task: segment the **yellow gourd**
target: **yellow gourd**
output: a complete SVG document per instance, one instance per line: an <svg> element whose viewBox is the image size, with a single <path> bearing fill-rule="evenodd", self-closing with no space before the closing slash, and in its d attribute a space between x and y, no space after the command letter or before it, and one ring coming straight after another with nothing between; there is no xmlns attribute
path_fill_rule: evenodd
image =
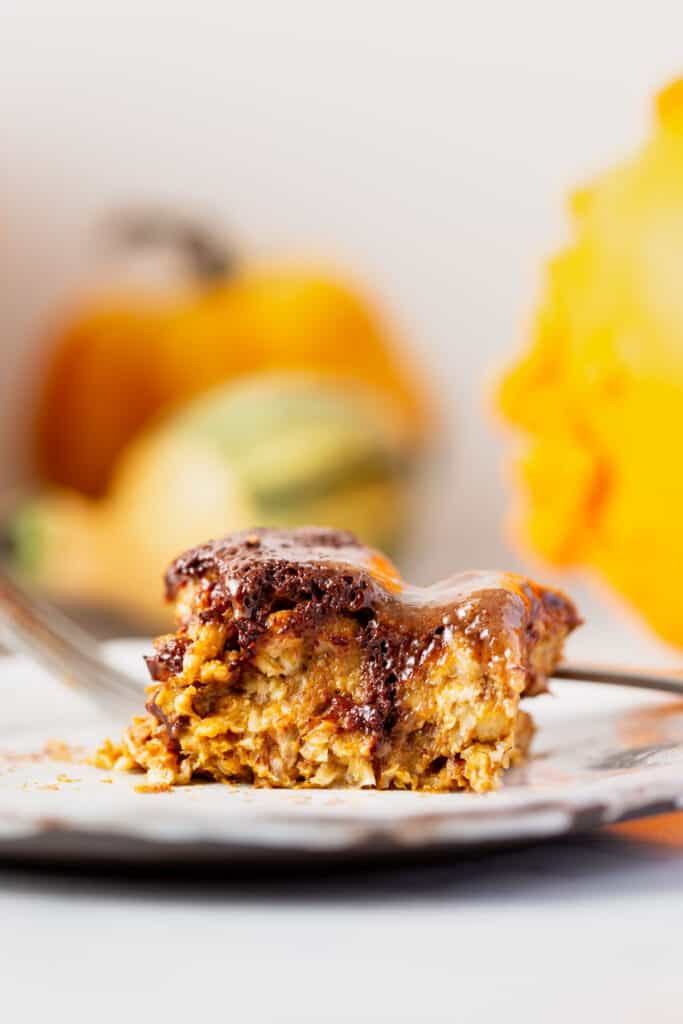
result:
<svg viewBox="0 0 683 1024"><path fill-rule="evenodd" d="M683 647L683 607L679 590L683 572L683 475L680 464L683 441L683 78L658 96L656 122L651 138L628 160L607 172L572 198L574 240L549 265L545 289L528 350L504 376L498 403L506 420L524 433L526 442L516 473L522 495L522 524L525 537L539 554L556 565L588 567L609 583L635 607L664 639Z"/></svg>

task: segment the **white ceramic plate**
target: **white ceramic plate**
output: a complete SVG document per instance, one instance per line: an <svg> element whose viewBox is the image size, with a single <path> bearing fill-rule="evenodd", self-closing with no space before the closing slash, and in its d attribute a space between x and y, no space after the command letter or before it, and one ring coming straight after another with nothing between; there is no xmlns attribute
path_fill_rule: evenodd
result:
<svg viewBox="0 0 683 1024"><path fill-rule="evenodd" d="M56 683L23 658L0 658L3 713L0 722L0 856L54 861L145 863L257 861L271 863L322 857L374 857L449 849L455 851L535 840L683 806L683 703L661 696L585 683L554 682L553 694L534 699L530 704L538 727L533 756L525 766L510 772L501 791L486 795L353 791L271 791L206 783L155 794L136 791L142 776L102 772L82 762L81 755L93 750L106 735L116 735L124 724L102 720L82 698ZM140 675L142 700L141 644L124 640L107 648L113 661ZM55 759L53 741L65 742L74 753L74 761Z"/></svg>

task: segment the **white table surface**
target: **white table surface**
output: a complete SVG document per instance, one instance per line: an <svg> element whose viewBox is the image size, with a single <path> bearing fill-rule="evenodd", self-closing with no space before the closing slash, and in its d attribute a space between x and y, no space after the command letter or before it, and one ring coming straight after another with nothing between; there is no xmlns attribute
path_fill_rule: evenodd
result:
<svg viewBox="0 0 683 1024"><path fill-rule="evenodd" d="M251 1021L497 1020L546 1021L680 1021L683 1015L681 957L683 914L683 851L635 844L610 835L598 835L458 863L334 874L305 880L285 876L143 880L127 878L62 876L5 868L0 873L2 1006L22 1008L15 1020L198 1020L198 1010Z"/></svg>
<svg viewBox="0 0 683 1024"><path fill-rule="evenodd" d="M0 865L0 996L3 1021L198 1020L203 1011L216 1021L473 1021L683 1021L683 814L470 860L322 872L312 879L287 873L143 877L54 872ZM605 621L574 644L573 655L664 664L670 656L646 636Z"/></svg>

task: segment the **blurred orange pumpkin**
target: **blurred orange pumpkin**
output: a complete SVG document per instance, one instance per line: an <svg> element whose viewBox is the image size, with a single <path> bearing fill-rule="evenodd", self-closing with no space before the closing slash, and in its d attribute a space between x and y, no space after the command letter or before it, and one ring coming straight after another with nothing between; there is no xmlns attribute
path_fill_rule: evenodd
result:
<svg viewBox="0 0 683 1024"><path fill-rule="evenodd" d="M429 428L428 403L418 374L387 331L382 320L350 286L320 271L286 266L234 268L201 232L178 221L143 219L137 233L145 243L174 240L187 251L196 271L194 278L172 293L134 288L108 291L83 301L50 343L45 378L39 398L34 437L37 470L42 481L98 497L106 491L117 456L149 422L194 396L229 379L259 371L302 369L362 382L377 389L400 410L409 444L420 444Z"/></svg>

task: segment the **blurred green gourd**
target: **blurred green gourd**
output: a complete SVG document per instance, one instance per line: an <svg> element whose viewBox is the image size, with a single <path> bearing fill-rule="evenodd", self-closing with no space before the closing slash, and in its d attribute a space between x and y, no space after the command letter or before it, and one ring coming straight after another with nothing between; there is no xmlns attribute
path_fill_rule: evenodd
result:
<svg viewBox="0 0 683 1024"><path fill-rule="evenodd" d="M117 463L107 495L93 500L73 491L54 490L27 502L16 513L11 529L16 566L40 588L62 602L110 608L151 629L167 622L161 577L169 561L186 548L229 531L259 525L287 527L309 523L351 529L367 543L395 552L405 528L410 505L411 458L406 454L405 431L391 406L372 390L311 375L282 372L244 378L203 395L142 434L128 446Z"/></svg>

